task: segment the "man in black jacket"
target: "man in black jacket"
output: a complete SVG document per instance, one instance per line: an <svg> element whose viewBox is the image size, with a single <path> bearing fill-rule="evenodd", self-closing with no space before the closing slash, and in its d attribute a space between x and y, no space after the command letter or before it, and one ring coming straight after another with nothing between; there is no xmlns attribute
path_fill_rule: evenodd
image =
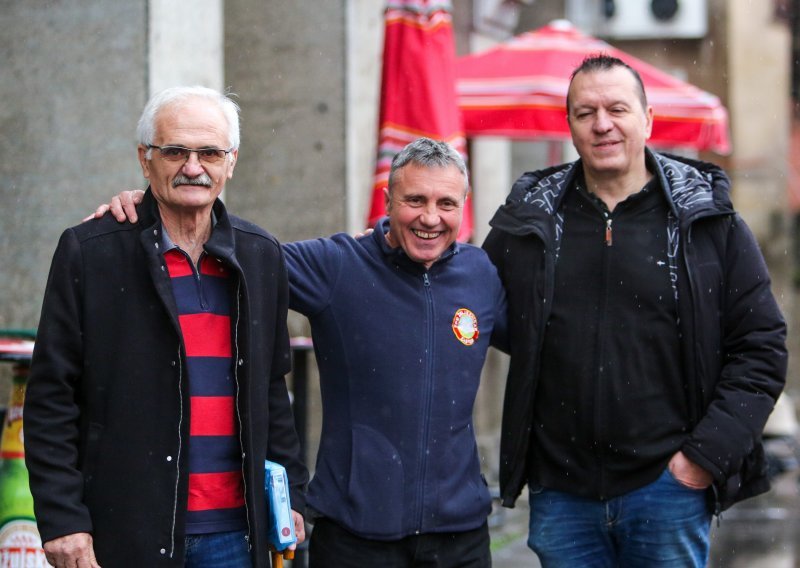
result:
<svg viewBox="0 0 800 568"><path fill-rule="evenodd" d="M208 88L180 87L158 93L147 104L138 125L138 159L150 187L139 210L139 223L118 224L112 217L93 221L65 230L55 254L45 295L24 409L26 458L37 520L48 561L57 566L212 566L219 567L269 566L268 533L270 528L264 485L264 459L282 463L288 471L293 509L303 511L307 471L302 463L284 377L289 370L290 353L287 327L288 285L284 259L279 243L260 228L227 214L218 197L235 166L239 142L238 108L232 100ZM304 538L302 516L293 513L299 541Z"/></svg>
<svg viewBox="0 0 800 568"><path fill-rule="evenodd" d="M531 511L529 544L545 566L704 566L708 558L710 521L713 512L768 489L760 437L765 422L784 385L786 368L785 324L772 294L765 263L752 234L731 206L728 177L714 165L654 153L645 147L654 119L639 75L620 60L601 55L589 57L573 72L567 99L567 118L580 161L522 175L492 220L492 230L483 245L498 268L508 294L511 357L502 428L500 484L504 504L512 507L525 484L529 484Z"/></svg>

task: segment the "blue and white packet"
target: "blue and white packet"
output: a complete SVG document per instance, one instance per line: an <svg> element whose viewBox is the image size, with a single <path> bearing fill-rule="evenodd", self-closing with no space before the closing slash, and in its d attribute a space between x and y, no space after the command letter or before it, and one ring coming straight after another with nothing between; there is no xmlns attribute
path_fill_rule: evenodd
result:
<svg viewBox="0 0 800 568"><path fill-rule="evenodd" d="M265 459L265 490L270 517L269 543L278 551L283 551L297 541L295 533L290 500L288 477L284 466Z"/></svg>

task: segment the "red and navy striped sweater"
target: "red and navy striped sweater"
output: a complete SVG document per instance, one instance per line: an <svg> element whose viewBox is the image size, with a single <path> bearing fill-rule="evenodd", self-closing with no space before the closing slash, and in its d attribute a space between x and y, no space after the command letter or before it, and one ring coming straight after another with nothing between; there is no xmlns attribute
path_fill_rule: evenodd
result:
<svg viewBox="0 0 800 568"><path fill-rule="evenodd" d="M170 276L186 353L188 382L190 395L189 488L186 534L197 534L231 531L246 528L246 515L244 503L241 456L235 412L236 385L232 366L229 273L221 262L202 253L197 272L187 254L168 242L164 255Z"/></svg>

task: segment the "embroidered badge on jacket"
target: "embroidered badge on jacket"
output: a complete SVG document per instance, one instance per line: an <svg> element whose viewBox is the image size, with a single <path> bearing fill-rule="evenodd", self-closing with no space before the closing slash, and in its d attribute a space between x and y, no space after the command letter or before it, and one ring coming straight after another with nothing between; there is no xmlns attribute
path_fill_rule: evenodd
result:
<svg viewBox="0 0 800 568"><path fill-rule="evenodd" d="M465 345L469 346L473 345L478 338L479 334L478 323L477 318L473 312L466 308L459 308L456 312L452 322L452 328L455 335L459 341Z"/></svg>

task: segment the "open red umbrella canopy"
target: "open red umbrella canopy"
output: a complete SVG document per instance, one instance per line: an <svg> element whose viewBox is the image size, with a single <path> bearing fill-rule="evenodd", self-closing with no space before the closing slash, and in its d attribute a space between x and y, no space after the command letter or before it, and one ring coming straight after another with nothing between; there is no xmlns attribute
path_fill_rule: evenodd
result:
<svg viewBox="0 0 800 568"><path fill-rule="evenodd" d="M565 106L570 74L588 54L603 53L623 60L640 74L650 103L654 110L654 124L649 144L654 146L714 151L722 155L730 152L728 113L717 97L675 77L596 38L586 35L565 20L557 20L544 27L520 35L490 50L458 58L456 71L458 101L464 120L465 134L469 137L482 136L497 136L518 139L569 139Z"/></svg>

